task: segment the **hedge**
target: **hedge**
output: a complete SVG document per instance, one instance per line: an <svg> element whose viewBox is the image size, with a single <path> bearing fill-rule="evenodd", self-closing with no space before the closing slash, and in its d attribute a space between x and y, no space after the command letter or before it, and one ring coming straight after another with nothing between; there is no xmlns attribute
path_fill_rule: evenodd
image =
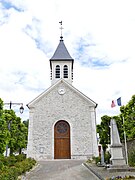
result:
<svg viewBox="0 0 135 180"><path fill-rule="evenodd" d="M30 170L36 163L36 161L35 160L31 158L27 158L23 155L17 155L19 156L14 156L6 157L0 156L0 180L17 180L19 176Z"/></svg>

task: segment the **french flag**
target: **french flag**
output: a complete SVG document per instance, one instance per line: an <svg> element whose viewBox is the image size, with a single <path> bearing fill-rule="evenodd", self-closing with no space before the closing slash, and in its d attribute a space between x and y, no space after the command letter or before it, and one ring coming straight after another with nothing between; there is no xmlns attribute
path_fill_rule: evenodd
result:
<svg viewBox="0 0 135 180"><path fill-rule="evenodd" d="M121 106L122 105L121 101L121 97L119 97L116 101L116 103L113 99L111 105L112 108L116 106L116 105Z"/></svg>

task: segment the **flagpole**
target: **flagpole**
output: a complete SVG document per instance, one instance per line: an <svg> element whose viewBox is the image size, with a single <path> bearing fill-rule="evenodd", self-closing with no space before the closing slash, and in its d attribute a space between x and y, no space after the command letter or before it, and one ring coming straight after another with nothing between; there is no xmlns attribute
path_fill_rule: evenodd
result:
<svg viewBox="0 0 135 180"><path fill-rule="evenodd" d="M124 117L122 115L123 122L124 134L124 139L125 151L126 161L127 166L128 164L128 156L127 147L126 134L124 126Z"/></svg>
<svg viewBox="0 0 135 180"><path fill-rule="evenodd" d="M128 156L127 147L126 134L124 124L124 116L122 116L123 121L124 135L124 141L125 149L126 163L128 166ZM117 104L120 106L122 106L121 99L121 98L120 96L117 100Z"/></svg>

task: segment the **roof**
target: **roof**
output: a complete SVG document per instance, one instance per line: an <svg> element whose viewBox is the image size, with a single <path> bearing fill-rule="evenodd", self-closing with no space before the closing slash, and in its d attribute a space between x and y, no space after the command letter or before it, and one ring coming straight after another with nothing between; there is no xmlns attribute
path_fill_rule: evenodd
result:
<svg viewBox="0 0 135 180"><path fill-rule="evenodd" d="M63 40L61 39L56 50L54 54L50 60L73 60L73 59L70 55L65 45Z"/></svg>

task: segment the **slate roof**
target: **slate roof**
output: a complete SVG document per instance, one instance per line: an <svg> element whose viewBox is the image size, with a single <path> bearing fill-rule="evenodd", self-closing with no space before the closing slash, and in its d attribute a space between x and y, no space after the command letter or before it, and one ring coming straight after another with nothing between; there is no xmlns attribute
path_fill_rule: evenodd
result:
<svg viewBox="0 0 135 180"><path fill-rule="evenodd" d="M52 61L53 60L73 60L73 59L70 55L65 45L63 40L61 39L56 50L54 54L50 60Z"/></svg>

